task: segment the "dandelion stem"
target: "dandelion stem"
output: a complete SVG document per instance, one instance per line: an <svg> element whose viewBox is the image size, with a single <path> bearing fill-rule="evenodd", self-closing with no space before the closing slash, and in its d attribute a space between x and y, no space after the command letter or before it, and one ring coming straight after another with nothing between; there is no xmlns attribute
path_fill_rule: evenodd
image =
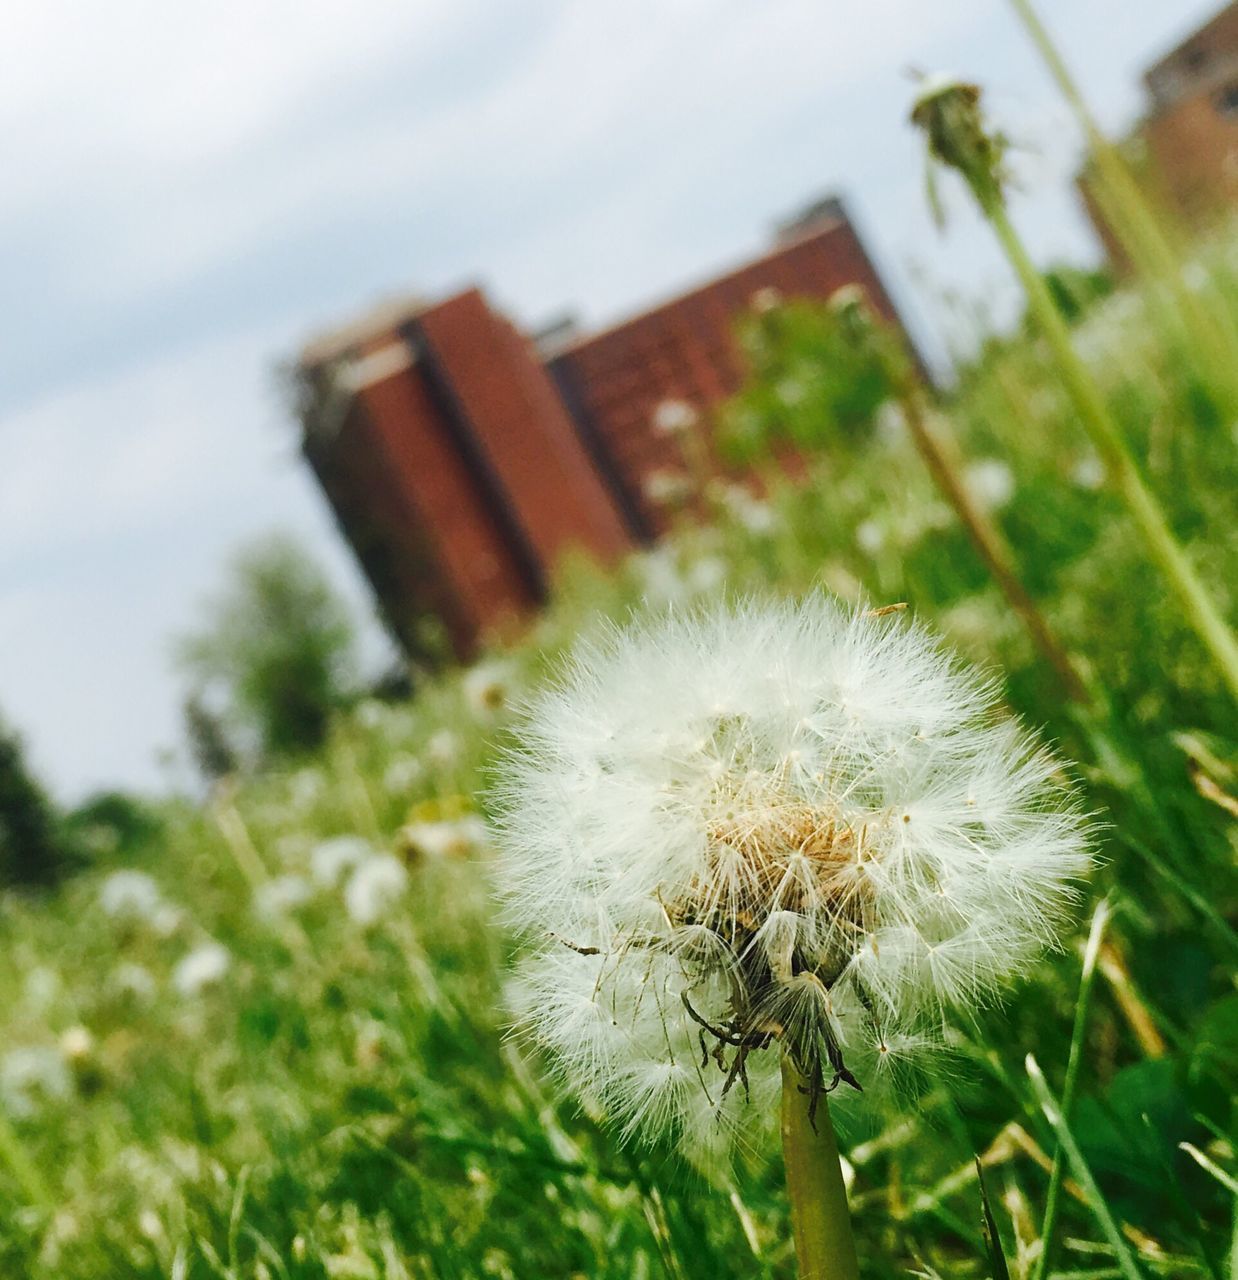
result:
<svg viewBox="0 0 1238 1280"><path fill-rule="evenodd" d="M1031 311L1052 350L1071 400L1139 529L1150 552L1178 596L1183 612L1209 651L1233 697L1238 701L1238 643L1169 527L1160 505L1147 487L1123 437L1094 382L1072 344L1068 330L1046 286L1009 219L1000 195L980 202L1007 257L1024 287Z"/></svg>
<svg viewBox="0 0 1238 1280"><path fill-rule="evenodd" d="M859 1280L859 1268L838 1149L825 1094L818 1094L815 1117L811 1118L809 1087L785 1051L782 1057L781 1129L794 1238L800 1280Z"/></svg>
<svg viewBox="0 0 1238 1280"><path fill-rule="evenodd" d="M919 390L905 385L900 398L908 427L914 443L939 489L955 511L977 551L1011 607L1024 624L1033 642L1055 672L1063 689L1071 700L1081 704L1089 702L1088 693L1069 656L1059 642L1019 576L1012 550L997 526L973 499L959 473L953 441L930 425Z"/></svg>
<svg viewBox="0 0 1238 1280"><path fill-rule="evenodd" d="M1097 194L1105 218L1109 221L1133 263L1155 284L1166 286L1178 311L1164 305L1154 287L1152 299L1176 330L1188 356L1193 357L1211 386L1226 395L1232 407L1238 394L1232 355L1234 336L1228 316L1218 313L1212 316L1183 283L1178 254L1118 148L1105 135L1030 0L1010 0L1015 11L1085 133L1101 187Z"/></svg>

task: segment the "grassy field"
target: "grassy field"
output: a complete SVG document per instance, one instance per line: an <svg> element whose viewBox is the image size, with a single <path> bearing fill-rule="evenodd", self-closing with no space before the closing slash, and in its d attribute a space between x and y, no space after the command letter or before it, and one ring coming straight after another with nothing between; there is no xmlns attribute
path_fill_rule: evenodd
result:
<svg viewBox="0 0 1238 1280"><path fill-rule="evenodd" d="M33 1278L158 1277L790 1277L794 1267L777 1151L750 1154L727 1179L708 1182L671 1153L619 1146L595 1111L558 1096L536 1051L507 1036L504 987L514 945L494 919L484 816L487 771L510 730L510 706L597 617L730 592L801 593L815 586L878 604L903 601L967 655L1003 676L1008 701L1075 762L1087 802L1103 822L1101 861L1069 943L1003 1004L955 1025L943 1068L894 1109L837 1108L865 1276L1001 1276L983 1234L978 1155L1009 1274L1028 1276L1039 1251L1050 1166L1062 1136L1068 1151L1052 1273L1080 1277L1234 1275L1233 1081L1238 1067L1234 851L1233 707L1105 482L1040 341L995 341L941 407L962 448L966 483L1015 548L1019 573L1087 681L1086 702L1066 700L892 413L861 439L822 443L805 484L770 481L766 499L713 490L710 519L607 576L583 564L566 571L557 604L532 636L474 671L441 679L408 705L363 704L336 725L323 758L239 782L207 804L163 802L149 831L97 830L97 864L49 900L0 899L0 1275ZM1201 575L1220 593L1234 590L1234 411L1151 317L1140 295L1123 291L1095 308L1073 334ZM811 341L783 341L731 413L777 421L792 435L812 412L819 357ZM1230 256L1217 247L1193 266L1193 288L1228 307L1237 295ZM1055 1131L1025 1061L1030 1053L1059 1097L1074 1046L1073 1106ZM1094 962L1084 978L1082 944L1102 900Z"/></svg>

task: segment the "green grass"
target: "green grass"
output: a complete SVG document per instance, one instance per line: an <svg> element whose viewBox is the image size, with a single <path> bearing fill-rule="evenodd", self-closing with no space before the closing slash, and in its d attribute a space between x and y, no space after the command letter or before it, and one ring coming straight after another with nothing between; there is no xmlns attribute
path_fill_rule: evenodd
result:
<svg viewBox="0 0 1238 1280"><path fill-rule="evenodd" d="M508 715L476 712L450 676L404 707L367 706L334 726L328 751L299 770L250 778L211 806L164 802L159 834L111 853L49 900L2 899L0 915L0 1275L61 1280L89 1277L790 1277L794 1266L777 1152L749 1152L728 1185L710 1185L670 1153L618 1146L599 1115L557 1095L537 1054L506 1035L503 989L513 945L494 917L485 847L461 857L415 856L401 827L484 807L485 772L509 730ZM987 1277L1000 1256L1015 1277L1033 1274L1057 1141L1064 1152L1052 1275L1226 1276L1233 1245L1233 1081L1238 1071L1234 857L1232 707L1110 494L1088 486L1088 449L1037 341L994 343L945 407L970 460L1000 458L1014 473L1014 497L997 512L1031 590L1098 695L1089 710L1067 706L902 435L823 448L807 484L770 483L771 522L756 529L724 514L606 576L583 564L565 572L557 605L525 642L502 655L513 693L540 680L557 652L600 614L619 618L642 597L683 600L723 589L799 593L818 585L878 604L904 600L975 660L1003 674L1009 704L1057 741L1104 826L1102 858L1072 939L997 1007L957 1024L943 1069L895 1111L836 1107L865 1276ZM1199 571L1219 594L1234 590L1235 427L1127 292L1098 310L1075 335ZM307 873L317 843L352 833L408 857L409 891L372 927L353 922L336 887L273 919L254 911L254 894L273 876ZM123 865L148 872L176 912L158 925L108 917L98 899L105 875ZM794 417L812 410L787 389L811 371L812 347L801 343L773 385L754 386L737 410ZM194 995L178 994L172 974L185 953L211 938L229 950L229 971ZM1087 921L1105 894L1112 907L1084 1018L1075 1018ZM1223 252L1211 252L1207 288L1233 303L1238 291ZM987 1242L974 1156L980 1156L996 1240ZM65 1055L65 1033L82 1026L91 1034L87 1052ZM1059 1107L1074 1043L1069 1109Z"/></svg>

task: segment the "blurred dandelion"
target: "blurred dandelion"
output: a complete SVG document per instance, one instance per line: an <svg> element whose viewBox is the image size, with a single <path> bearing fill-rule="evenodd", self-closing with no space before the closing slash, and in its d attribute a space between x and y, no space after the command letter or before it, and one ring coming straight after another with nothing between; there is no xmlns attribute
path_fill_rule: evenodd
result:
<svg viewBox="0 0 1238 1280"><path fill-rule="evenodd" d="M673 1138L690 1158L706 1163L772 1113L782 1053L788 1170L805 1168L828 1090L874 1082L902 1052L918 1053L938 1040L948 1008L974 1008L1054 942L1074 881L1089 868L1086 831L1054 762L1020 726L995 716L995 689L960 666L914 623L856 613L819 594L798 604L720 606L639 625L578 650L561 684L536 701L500 789L501 882L511 918L533 935L535 948L520 977L523 1025L554 1052L565 1079L578 1093L599 1099L627 1135Z"/></svg>
<svg viewBox="0 0 1238 1280"><path fill-rule="evenodd" d="M107 877L100 888L99 901L104 913L116 919L142 920L152 921L164 905L159 887L151 877L142 872L127 869L114 872Z"/></svg>
<svg viewBox="0 0 1238 1280"><path fill-rule="evenodd" d="M492 716L503 710L510 700L512 689L511 671L507 664L495 661L478 664L469 670L463 678L462 687L465 700L469 707L477 718L484 719Z"/></svg>
<svg viewBox="0 0 1238 1280"><path fill-rule="evenodd" d="M694 429L700 418L693 406L681 399L668 399L659 403L655 409L652 418L652 427L660 434L674 436L681 435Z"/></svg>
<svg viewBox="0 0 1238 1280"><path fill-rule="evenodd" d="M310 854L310 867L313 880L322 887L331 888L338 884L343 875L375 852L374 847L364 838L354 835L341 835L322 841L315 845Z"/></svg>
<svg viewBox="0 0 1238 1280"><path fill-rule="evenodd" d="M1008 464L997 458L982 458L969 463L964 470L964 482L975 501L986 510L994 510L1007 506L1014 497L1016 486L1014 475Z"/></svg>
<svg viewBox="0 0 1238 1280"><path fill-rule="evenodd" d="M310 880L302 876L290 873L265 881L257 887L254 893L253 903L255 912L259 917L270 920L284 916L306 904L314 896L314 885Z"/></svg>
<svg viewBox="0 0 1238 1280"><path fill-rule="evenodd" d="M402 847L414 855L431 859L465 858L485 846L487 837L487 829L481 818L472 814L454 819L410 822L401 829L399 836Z"/></svg>
<svg viewBox="0 0 1238 1280"><path fill-rule="evenodd" d="M191 998L219 982L226 976L231 964L231 955L223 945L213 940L196 947L183 956L172 971L172 985L182 997Z"/></svg>
<svg viewBox="0 0 1238 1280"><path fill-rule="evenodd" d="M345 907L350 917L359 924L366 926L376 923L407 891L409 880L408 872L400 860L390 854L379 854L367 858L355 867L344 890Z"/></svg>

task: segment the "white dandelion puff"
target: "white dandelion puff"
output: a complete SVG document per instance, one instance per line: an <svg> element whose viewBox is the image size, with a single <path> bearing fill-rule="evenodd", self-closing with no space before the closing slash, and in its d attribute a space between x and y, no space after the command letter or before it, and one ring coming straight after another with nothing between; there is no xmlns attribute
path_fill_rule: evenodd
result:
<svg viewBox="0 0 1238 1280"><path fill-rule="evenodd" d="M370 926L386 915L408 889L409 877L407 870L397 858L389 854L379 854L366 859L353 870L344 891L345 907L350 917L361 926Z"/></svg>
<svg viewBox="0 0 1238 1280"><path fill-rule="evenodd" d="M403 795L412 791L424 777L425 770L420 761L411 755L404 754L393 757L383 774L383 785L386 791L393 795Z"/></svg>
<svg viewBox="0 0 1238 1280"><path fill-rule="evenodd" d="M253 907L256 915L266 920L274 920L292 913L310 901L315 891L313 883L304 876L290 873L266 881L256 888L253 898Z"/></svg>
<svg viewBox="0 0 1238 1280"><path fill-rule="evenodd" d="M1052 943L1090 860L1088 831L1054 761L1029 734L998 715L995 687L964 668L921 628L903 618L864 614L818 594L799 604L722 604L637 625L577 650L560 683L535 699L499 789L500 882L511 919L528 933L532 949L513 986L524 1025L552 1054L567 1086L605 1106L626 1135L676 1135L693 1158L745 1139L770 1115L779 1080L778 1044L816 1090L873 1082L938 1039L947 1010L989 999Z"/></svg>
<svg viewBox="0 0 1238 1280"><path fill-rule="evenodd" d="M125 869L111 873L102 884L99 895L100 906L107 915L117 919L152 921L164 904L159 887L150 876L140 871Z"/></svg>
<svg viewBox="0 0 1238 1280"><path fill-rule="evenodd" d="M184 997L191 998L221 981L226 975L231 965L231 956L227 948L214 940L199 945L182 957L172 971L172 983L177 992Z"/></svg>
<svg viewBox="0 0 1238 1280"><path fill-rule="evenodd" d="M480 817L472 814L453 819L417 821L406 824L399 832L401 846L411 854L431 859L466 858L483 848L487 839L487 828Z"/></svg>
<svg viewBox="0 0 1238 1280"><path fill-rule="evenodd" d="M1010 467L998 458L981 458L967 465L964 474L964 483L975 501L986 510L995 510L1007 506L1014 496L1016 489L1015 477Z"/></svg>
<svg viewBox="0 0 1238 1280"><path fill-rule="evenodd" d="M64 1100L73 1092L73 1080L63 1054L58 1048L49 1046L23 1046L11 1049L0 1058L0 1104L13 1118L24 1119L32 1117L46 1104Z"/></svg>
<svg viewBox="0 0 1238 1280"><path fill-rule="evenodd" d="M370 842L357 835L340 835L320 842L312 849L310 857L310 867L313 880L322 887L334 888L346 873L375 852Z"/></svg>
<svg viewBox="0 0 1238 1280"><path fill-rule="evenodd" d="M681 435L694 429L699 420L699 415L692 405L682 399L666 399L658 404L653 413L651 423L654 430L657 434L672 436Z"/></svg>

